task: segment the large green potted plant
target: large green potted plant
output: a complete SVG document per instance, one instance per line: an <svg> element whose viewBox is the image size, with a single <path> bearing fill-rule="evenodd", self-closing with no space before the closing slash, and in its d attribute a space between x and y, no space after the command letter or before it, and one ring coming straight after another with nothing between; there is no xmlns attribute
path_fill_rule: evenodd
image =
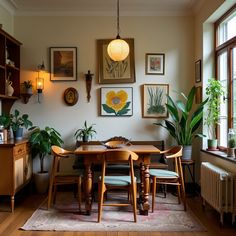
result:
<svg viewBox="0 0 236 236"><path fill-rule="evenodd" d="M19 111L16 108L15 111L11 114L10 115L10 125L12 129L14 138L17 139L22 139L23 135L23 128L27 128L32 126L33 124L29 119L29 118L28 114L25 114L21 115Z"/></svg>
<svg viewBox="0 0 236 236"><path fill-rule="evenodd" d="M33 126L28 130L32 131L29 137L30 146L33 159L35 157L39 157L40 163L40 169L38 173L35 173L35 180L36 190L40 193L45 193L47 190L49 182L49 176L48 171L45 170L44 161L45 157L50 154L51 154L51 146L54 145L61 146L63 142L60 133L53 128L49 127L45 127L45 129L41 129L38 127Z"/></svg>
<svg viewBox="0 0 236 236"><path fill-rule="evenodd" d="M96 131L93 126L94 126L94 124L90 125L87 125L87 123L85 120L84 125L81 129L80 127L78 130L77 129L74 135L76 139L76 140L81 139L82 139L83 142L88 142L89 138L93 139L92 138L95 133L96 135Z"/></svg>
<svg viewBox="0 0 236 236"><path fill-rule="evenodd" d="M217 144L216 131L218 124L219 126L220 108L221 98L224 96L225 92L224 88L220 81L217 80L213 78L212 78L208 80L208 84L206 88L206 95L208 96L207 109L205 120L204 124L207 126L208 130L208 149L211 150L216 150L217 148Z"/></svg>
<svg viewBox="0 0 236 236"><path fill-rule="evenodd" d="M164 123L153 123L166 129L169 133L176 141L178 145L182 145L184 149L183 152L183 159L191 159L192 141L194 137L203 137L205 136L196 132L202 122L203 118L203 110L205 103L206 105L207 100L204 101L197 106L195 110L193 110L193 104L196 91L196 87L192 87L191 91L189 93L187 97L183 92L181 95L184 101L180 100L175 101L167 94L167 102L166 106L169 113L172 119L173 120L165 120Z"/></svg>

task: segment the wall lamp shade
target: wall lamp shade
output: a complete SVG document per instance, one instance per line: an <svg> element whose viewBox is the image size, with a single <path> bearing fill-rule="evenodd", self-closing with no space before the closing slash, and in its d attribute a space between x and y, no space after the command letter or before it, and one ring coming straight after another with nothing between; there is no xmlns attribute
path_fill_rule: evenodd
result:
<svg viewBox="0 0 236 236"><path fill-rule="evenodd" d="M107 48L107 52L110 58L115 61L123 61L129 54L129 44L124 40L120 38L119 34L120 30L119 23L119 0L117 0L117 35L116 39L112 40L109 44Z"/></svg>
<svg viewBox="0 0 236 236"><path fill-rule="evenodd" d="M36 84L38 93L42 93L42 91L44 88L44 79L39 77L37 77Z"/></svg>

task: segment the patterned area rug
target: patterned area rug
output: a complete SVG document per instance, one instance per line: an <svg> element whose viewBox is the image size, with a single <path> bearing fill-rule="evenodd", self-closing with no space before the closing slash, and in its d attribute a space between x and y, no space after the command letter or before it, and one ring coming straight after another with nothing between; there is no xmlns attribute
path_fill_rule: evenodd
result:
<svg viewBox="0 0 236 236"><path fill-rule="evenodd" d="M117 207L104 207L103 210L102 219L101 223L97 223L97 204L93 204L92 214L89 216L83 214L79 214L78 209L78 205L72 193L58 193L56 203L54 207L48 211L46 208L46 200L39 209L36 210L21 229L26 230L51 231L135 231L207 231L200 222L192 213L189 208L185 213L182 205L179 205L177 198L171 194L167 194L167 198L160 197L156 197L156 207L155 211L147 216L138 215L138 223L133 223L133 213L131 208ZM119 197L120 198L115 197L114 193L108 193L108 200L116 201L125 201L127 198L127 194Z"/></svg>

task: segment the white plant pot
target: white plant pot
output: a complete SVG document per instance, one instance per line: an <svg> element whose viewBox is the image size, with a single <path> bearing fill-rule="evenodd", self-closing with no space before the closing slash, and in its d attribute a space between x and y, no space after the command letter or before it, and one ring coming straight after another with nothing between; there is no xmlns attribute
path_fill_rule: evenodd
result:
<svg viewBox="0 0 236 236"><path fill-rule="evenodd" d="M43 173L36 173L34 174L34 178L36 190L38 193L43 194L47 192L48 191L49 181L49 173L47 172Z"/></svg>
<svg viewBox="0 0 236 236"><path fill-rule="evenodd" d="M183 146L183 151L182 160L183 160L187 161L192 159L192 145L188 145L190 146Z"/></svg>

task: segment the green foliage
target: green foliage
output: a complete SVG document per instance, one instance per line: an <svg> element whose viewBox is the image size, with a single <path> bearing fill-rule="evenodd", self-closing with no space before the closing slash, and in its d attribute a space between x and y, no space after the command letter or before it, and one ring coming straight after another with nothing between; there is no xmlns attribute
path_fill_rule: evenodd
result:
<svg viewBox="0 0 236 236"><path fill-rule="evenodd" d="M234 138L230 138L232 139L229 139L228 144L229 148L235 148L236 146L236 140Z"/></svg>
<svg viewBox="0 0 236 236"><path fill-rule="evenodd" d="M44 173L44 159L46 155L51 153L51 146L54 145L61 146L63 142L60 133L53 128L49 127L45 127L45 129L41 129L38 127L35 126L28 129L32 131L30 135L29 140L31 148L32 157L37 157L35 156L39 155L40 161L40 173Z"/></svg>
<svg viewBox="0 0 236 236"><path fill-rule="evenodd" d="M0 116L0 126L3 126L4 129L8 129L10 127L11 121L10 116L4 113Z"/></svg>
<svg viewBox="0 0 236 236"><path fill-rule="evenodd" d="M203 110L205 103L206 105L207 100L198 105L195 111L193 111L193 103L196 91L194 86L186 97L184 93L181 94L184 100L184 102L181 100L173 101L171 97L167 94L167 102L166 106L169 113L173 121L165 120L164 124L160 123L153 123L166 129L169 133L176 141L180 145L191 145L193 137L205 137L201 134L196 134L196 131L202 122L203 118Z"/></svg>
<svg viewBox="0 0 236 236"><path fill-rule="evenodd" d="M16 108L13 114L10 114L10 125L13 131L15 131L22 127L25 127L27 130L27 128L32 126L34 124L27 118L29 117L28 114L26 114L20 115L20 113Z"/></svg>
<svg viewBox="0 0 236 236"><path fill-rule="evenodd" d="M219 123L220 109L221 97L224 96L225 92L224 88L220 81L217 80L213 78L212 78L208 80L208 84L206 88L206 95L208 95L207 109L207 113L204 124L206 124L208 127L209 138L216 139L216 128Z"/></svg>
<svg viewBox="0 0 236 236"><path fill-rule="evenodd" d="M22 83L26 89L31 88L32 88L32 84L31 80L27 80L29 81L25 81Z"/></svg>
<svg viewBox="0 0 236 236"><path fill-rule="evenodd" d="M127 102L123 108L117 112L115 111L116 110L106 104L102 104L102 107L105 112L110 114L114 114L113 113L117 116L121 116L126 114L131 110L127 108L130 106L131 102Z"/></svg>
<svg viewBox="0 0 236 236"><path fill-rule="evenodd" d="M76 131L74 135L74 136L76 139L77 141L80 137L80 140L82 137L83 141L88 141L89 137L90 138L92 139L93 136L96 132L97 131L93 128L94 124L93 124L89 126L88 127L86 120L84 123L84 126Z"/></svg>
<svg viewBox="0 0 236 236"><path fill-rule="evenodd" d="M165 107L164 107L162 102L163 100L163 90L161 89L155 88L157 89L148 88L149 97L147 113L150 114L156 113L163 114L165 111Z"/></svg>

